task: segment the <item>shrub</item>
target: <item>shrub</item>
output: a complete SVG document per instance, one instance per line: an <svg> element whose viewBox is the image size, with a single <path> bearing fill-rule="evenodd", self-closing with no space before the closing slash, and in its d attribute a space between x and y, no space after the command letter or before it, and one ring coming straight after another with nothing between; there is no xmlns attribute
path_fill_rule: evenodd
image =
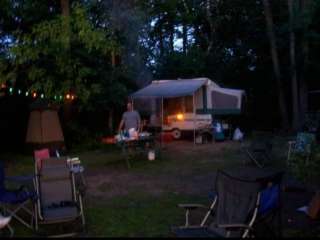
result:
<svg viewBox="0 0 320 240"><path fill-rule="evenodd" d="M313 146L312 148L311 155L308 157L304 154L297 153L292 156L291 161L289 168L289 169L294 176L298 179L305 183L308 182L314 182L318 180L319 180L320 172L320 147L318 146Z"/></svg>

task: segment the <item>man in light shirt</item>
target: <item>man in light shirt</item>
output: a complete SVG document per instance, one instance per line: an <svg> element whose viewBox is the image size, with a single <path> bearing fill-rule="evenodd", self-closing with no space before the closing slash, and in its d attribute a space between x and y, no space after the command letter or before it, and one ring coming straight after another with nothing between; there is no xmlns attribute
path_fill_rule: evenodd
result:
<svg viewBox="0 0 320 240"><path fill-rule="evenodd" d="M123 128L127 131L132 128L139 132L141 127L141 119L139 114L137 111L133 110L133 107L131 102L128 102L127 105L127 111L123 113L121 122L120 123L118 131L120 132Z"/></svg>

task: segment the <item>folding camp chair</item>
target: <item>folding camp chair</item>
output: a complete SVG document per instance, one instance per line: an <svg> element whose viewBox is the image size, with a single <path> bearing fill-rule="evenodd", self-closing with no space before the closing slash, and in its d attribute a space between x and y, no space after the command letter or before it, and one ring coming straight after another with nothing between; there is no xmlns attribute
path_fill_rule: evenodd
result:
<svg viewBox="0 0 320 240"><path fill-rule="evenodd" d="M81 164L80 160L76 157L77 158L69 158L68 157L67 162L71 170L75 174L76 184L77 182L76 187L78 187L82 194L83 196L87 188L86 187L87 185L83 174L84 168ZM51 157L50 152L48 148L38 150L34 151L34 157L35 163L37 166L38 171L40 170L42 165L42 161ZM57 150L55 150L55 156L57 156L57 158L60 158L60 152Z"/></svg>
<svg viewBox="0 0 320 240"><path fill-rule="evenodd" d="M263 227L263 229L268 231L269 234L272 234L272 237L282 237L282 188L282 184L284 172L281 171L266 177L256 179L256 181L260 183L262 188L261 194L260 205L254 229L257 229L259 225ZM254 235L258 236L257 230Z"/></svg>
<svg viewBox="0 0 320 240"><path fill-rule="evenodd" d="M2 210L2 214L5 216L8 216L18 221L18 222L31 229L33 229L34 219L33 209L35 206L35 202L37 197L36 192L32 190L32 189L28 184L32 186L33 182L33 176L19 176L15 177L5 178L3 162L0 160L0 206ZM6 187L6 183L10 183L19 184L18 188L13 190ZM8 225L10 232L13 237L14 230ZM30 219L26 220L25 214L27 214L28 218L30 217Z"/></svg>
<svg viewBox="0 0 320 240"><path fill-rule="evenodd" d="M287 159L287 164L288 166L291 164L292 156L296 154L298 154L301 156L305 157L307 163L309 162L312 151L313 144L315 143L316 138L315 134L305 132L301 132L299 133L298 133L295 141L289 141L288 143L289 145Z"/></svg>
<svg viewBox="0 0 320 240"><path fill-rule="evenodd" d="M258 167L261 168L265 167L271 160L272 159L271 154L273 146L272 141L272 137L271 137L264 133L261 133L257 135L257 136L251 143L249 147L242 147L242 148L251 161Z"/></svg>
<svg viewBox="0 0 320 240"><path fill-rule="evenodd" d="M188 216L186 213L186 225L181 227L174 228L173 231L178 237L246 237L252 233L252 227L256 218L259 206L260 198L260 185L255 182L244 181L230 176L222 171L218 171L216 182L216 189L217 193L214 198L214 205L209 213L213 213L214 221L209 224L202 223L202 226L188 226ZM183 206L179 206L189 210L195 209L187 206Z"/></svg>
<svg viewBox="0 0 320 240"><path fill-rule="evenodd" d="M72 172L67 164L67 158L62 157L60 158L53 158L43 159L40 167L35 164L36 182L36 190L39 197L37 203L35 223L36 232L39 230L39 225L51 225L55 224L81 221L82 230L85 230L85 222L81 192L76 188L74 173ZM72 232L68 233L57 234L57 236L73 236L79 232Z"/></svg>
<svg viewBox="0 0 320 240"><path fill-rule="evenodd" d="M216 182L216 188L217 192L210 194L212 202L209 207L199 204L179 204L178 206L185 209L186 213L185 218L185 225L173 228L173 232L179 237L246 237L250 235L257 235L254 228L258 221L263 222L269 216L274 216L278 213L281 206L280 201L280 185L282 177L282 173L276 174L267 178L259 179L255 181L248 181L241 179L235 178L223 172L218 171ZM200 224L196 225L189 225L189 219L190 211L195 210L201 208L208 209ZM213 218L213 223L209 223L209 218ZM279 228L282 227L280 223Z"/></svg>

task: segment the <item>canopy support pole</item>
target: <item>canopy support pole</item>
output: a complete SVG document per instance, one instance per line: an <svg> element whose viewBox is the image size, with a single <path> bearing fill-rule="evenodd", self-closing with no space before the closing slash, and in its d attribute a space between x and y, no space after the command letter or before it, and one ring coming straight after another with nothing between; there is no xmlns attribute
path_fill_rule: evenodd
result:
<svg viewBox="0 0 320 240"><path fill-rule="evenodd" d="M164 111L163 96L161 99L161 125L160 140L160 147L162 151L163 145L162 141L163 139L162 140L163 136L163 129L164 115Z"/></svg>
<svg viewBox="0 0 320 240"><path fill-rule="evenodd" d="M194 145L196 145L196 117L195 102L195 93L193 93L193 110L194 118L193 116L194 130L194 135L193 133L194 137L193 135L194 141Z"/></svg>

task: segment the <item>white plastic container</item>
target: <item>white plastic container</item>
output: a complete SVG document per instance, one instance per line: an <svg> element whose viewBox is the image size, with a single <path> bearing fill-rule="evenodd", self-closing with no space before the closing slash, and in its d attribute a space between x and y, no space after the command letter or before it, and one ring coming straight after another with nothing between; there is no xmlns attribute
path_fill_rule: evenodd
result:
<svg viewBox="0 0 320 240"><path fill-rule="evenodd" d="M148 160L150 161L154 161L155 159L155 151L153 150L149 150L148 155Z"/></svg>

